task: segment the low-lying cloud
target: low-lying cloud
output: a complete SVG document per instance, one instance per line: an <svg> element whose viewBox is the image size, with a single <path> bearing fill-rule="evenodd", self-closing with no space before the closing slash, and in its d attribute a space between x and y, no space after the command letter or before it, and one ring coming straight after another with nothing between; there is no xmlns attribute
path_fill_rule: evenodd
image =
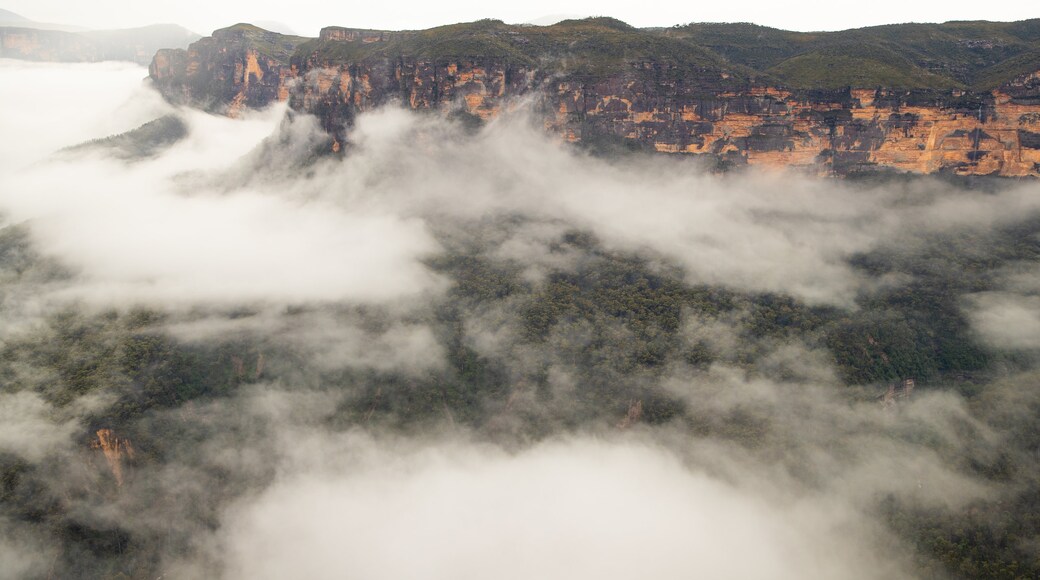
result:
<svg viewBox="0 0 1040 580"><path fill-rule="evenodd" d="M421 221L377 210L344 211L323 201L308 202L250 189L229 191L206 173L225 169L271 134L285 113L279 107L239 122L187 111L178 112L187 120L190 135L157 158L129 165L99 151L45 158L27 168L10 167L3 177L0 210L9 223L29 222L39 249L76 271L82 283L66 290L71 298L108 305L133 303L164 304L336 301L381 302L436 289L437 279L418 262L438 248ZM78 133L61 126L18 130L33 151L51 144L51 140L39 145L36 135L56 132L74 144ZM103 68L97 78L79 78L89 88L124 74L124 70ZM124 88L127 100L153 94L136 86ZM19 66L13 73L15 85L36 70Z"/></svg>
<svg viewBox="0 0 1040 580"><path fill-rule="evenodd" d="M274 132L313 131L317 126L304 118L285 124L280 106L237 121L182 110L190 136L154 159L128 165L99 153L47 159L25 170L6 172L0 208L11 222L30 220L39 247L80 272L92 288L90 298L112 301L201 302L263 301L290 302L353 300L368 302L418 295L438 289L437 279L422 263L441 249L431 228L500 216L522 216L539 221L554 219L593 232L608 248L652 253L683 268L688 282L791 294L811 302L850 306L858 291L875 283L848 267L848 257L887 243L911 242L916 234L955 227L990 227L1037 209L1036 195L1014 190L985 199L926 183L864 189L782 173L713 177L688 160L642 159L612 163L580 155L549 139L521 115L497 120L474 137L439 119L392 108L362 116L351 136L354 147L343 163L319 162L315 167L287 173L281 165L295 158L290 154L253 157L253 167L232 164ZM507 251L529 250L517 260L538 264L543 249L533 246L529 228L523 240L501 240ZM156 109L153 93L134 85L112 101L149 100L148 110ZM88 88L127 73L121 67L82 81ZM36 151L54 141L41 139L9 120ZM11 73L17 86L40 71L18 64ZM57 126L43 133L69 134L67 144L83 133ZM314 144L305 134L294 141Z"/></svg>
<svg viewBox="0 0 1040 580"><path fill-rule="evenodd" d="M911 578L935 562L893 537L877 506L959 513L1031 485L1033 463L1005 464L1029 454L1032 397L1021 354L1040 343L1036 268L993 236L1040 216L1036 183L1018 183L984 195L925 178L853 184L779 171L713 175L695 160L639 157L601 160L548 136L520 110L474 132L438 116L388 108L360 115L343 158L314 154L324 141L313 119L278 106L234 120L173 108L140 82L143 69L121 65L58 66L1 61L0 131L7 136L0 165L0 315L0 469L18 476L0 490L0 576L28 577L75 566L112 575L247 578L317 577L456 578L516 577ZM899 306L946 300L988 350L964 348L967 361L914 360L918 329ZM188 134L150 158L125 160L99 146L57 152L65 147L128 130L162 115L177 115ZM887 383L940 364L956 371L972 357L994 362L969 377L989 390L981 405L935 382L899 400ZM967 256L966 282L937 297L914 286L950 264L929 262L936 246ZM883 371L846 381L844 355L860 357ZM97 430L112 427L133 446L99 451ZM76 85L83 97L71 108L64 84ZM110 475L116 456L125 481Z"/></svg>
<svg viewBox="0 0 1040 580"><path fill-rule="evenodd" d="M788 579L837 577L853 579L903 577L897 566L871 555L874 530L857 514L824 498L765 498L756 491L739 489L688 467L665 449L637 441L573 440L543 444L513 456L492 448L447 446L407 451L346 439L356 460L343 467L317 473L288 474L257 497L229 511L223 524L228 533L219 547L225 552L229 578L279 578L296 575L318 578L353 576L396 578L629 578L633 576Z"/></svg>
<svg viewBox="0 0 1040 580"><path fill-rule="evenodd" d="M997 292L988 292L971 296L969 310L972 322L977 330L989 343L1001 348L1036 350L1040 347L1040 296L1025 296L1013 293Z"/></svg>

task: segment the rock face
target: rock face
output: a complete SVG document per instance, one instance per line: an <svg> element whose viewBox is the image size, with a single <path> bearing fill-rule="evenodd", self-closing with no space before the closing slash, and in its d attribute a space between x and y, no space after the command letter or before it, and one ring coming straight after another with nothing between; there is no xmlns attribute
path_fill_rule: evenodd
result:
<svg viewBox="0 0 1040 580"><path fill-rule="evenodd" d="M244 107L260 107L286 99L293 110L317 115L338 151L356 114L389 104L490 119L524 96L548 130L571 142L619 144L666 153L715 156L724 165L798 166L821 173L846 174L880 170L921 173L947 172L970 175L1040 176L1040 57L1032 72L1006 80L993 89L856 87L834 89L788 88L782 81L729 62L685 50L679 41L642 45L635 41L659 42L660 37L614 22L560 28L458 25L447 40L430 31L390 32L335 27L323 29L318 40L287 37L242 25L218 31L183 51L159 51L150 68L152 79L167 98L234 115Z"/></svg>
<svg viewBox="0 0 1040 580"><path fill-rule="evenodd" d="M191 104L208 110L219 111L233 116L244 107L259 108L288 97L288 82L294 76L288 65L289 57L297 45L305 39L269 32L250 25L238 25L215 31L213 35L191 44L188 49L162 49L157 52L149 67L149 76L167 99L180 104Z"/></svg>
<svg viewBox="0 0 1040 580"><path fill-rule="evenodd" d="M662 101L654 86L638 89L607 86L578 89L566 87L561 92L554 126L572 140L584 139L589 131L636 140L658 151L673 153L713 154L730 163L781 166L807 166L839 174L882 168L919 173L946 171L966 174L1037 175L1040 164L1040 152L1021 138L1036 123L1029 114L1034 108L1017 104L1007 94L971 95L932 91L895 91L876 89L829 91L793 91L769 87L751 87L739 93L721 93L710 100L675 93ZM571 120L576 116L585 120L579 124Z"/></svg>
<svg viewBox="0 0 1040 580"><path fill-rule="evenodd" d="M103 453L110 470L118 486L122 486L124 482L123 465L124 459L133 459L135 454L134 449L129 439L118 438L111 429L101 429L96 432L97 438L92 443L92 448L99 450Z"/></svg>
<svg viewBox="0 0 1040 580"><path fill-rule="evenodd" d="M535 71L505 63L475 59L460 59L456 61L437 62L399 58L374 64L356 65L338 65L331 63L295 62L291 70L302 77L289 91L289 104L295 110L312 113L320 118L323 128L334 137L334 149L343 141L346 129L351 126L357 114L392 103L399 103L416 110L437 110L445 112L462 112L484 120L494 117L514 98L527 94L540 84L540 75Z"/></svg>

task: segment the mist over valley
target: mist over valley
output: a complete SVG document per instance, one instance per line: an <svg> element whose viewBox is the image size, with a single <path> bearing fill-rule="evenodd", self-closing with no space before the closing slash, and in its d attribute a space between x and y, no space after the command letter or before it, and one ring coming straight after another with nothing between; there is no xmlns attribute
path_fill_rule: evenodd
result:
<svg viewBox="0 0 1040 580"><path fill-rule="evenodd" d="M671 131L635 109L583 109L581 140L546 119L545 101L524 90L496 101L452 79L455 95L422 105L421 58L409 93L386 88L387 102L348 100L331 83L360 83L359 66L327 67L294 78L278 67L249 72L249 45L239 77L206 81L218 97L200 105L193 80L174 87L138 64L0 61L0 373L0 578L713 578L754 579L1033 578L1040 574L1040 185L1026 161L1033 150L1005 117L956 119L981 125L934 148L935 174L869 170L822 175L831 157L802 164L753 163L759 159L809 159L771 141L689 126L742 148L686 156L595 131L653 127L658 145ZM915 125L855 120L862 112L812 118L821 101L801 109L733 113L750 127L829 123L886 143L915 138ZM983 129L1002 146L999 167L986 175ZM1034 106L1000 99L995 87L978 115ZM779 107L800 97L757 95ZM752 163L721 163L734 150Z"/></svg>

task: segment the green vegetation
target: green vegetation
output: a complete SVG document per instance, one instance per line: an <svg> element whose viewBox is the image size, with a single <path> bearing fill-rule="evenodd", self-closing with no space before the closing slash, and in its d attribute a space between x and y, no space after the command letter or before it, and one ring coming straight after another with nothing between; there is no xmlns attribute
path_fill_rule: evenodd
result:
<svg viewBox="0 0 1040 580"><path fill-rule="evenodd" d="M279 61L312 59L318 63L386 63L398 58L429 60L468 59L491 59L513 65L588 79L631 72L647 62L656 77L722 86L749 81L774 83L800 89L884 86L889 88L989 90L1018 76L1040 69L1040 20L1003 23L985 21L890 25L836 32L794 33L747 23L697 23L665 29L637 29L610 17L568 20L549 26L509 25L497 20L484 20L420 30L388 33L388 41L328 41L281 35L242 23L214 34L238 34L251 47Z"/></svg>
<svg viewBox="0 0 1040 580"><path fill-rule="evenodd" d="M485 20L397 34L388 42L373 43L313 40L299 46L297 58L313 57L319 62L370 62L401 57L435 60L453 58L492 59L503 60L513 65L586 77L612 75L621 70L630 70L633 63L651 61L664 66L666 75L695 72L719 74L724 71L742 80L757 75L746 67L731 64L709 50L633 27L608 17L580 20L568 20L548 27L508 25L496 20Z"/></svg>
<svg viewBox="0 0 1040 580"><path fill-rule="evenodd" d="M786 84L800 88L855 86L863 87L886 86L902 88L945 88L968 87L980 90L989 90L1022 74L1040 69L1040 60L1036 55L1040 19L1017 22L949 22L942 24L896 24L836 32L799 33L746 24L693 24L675 27L663 33L715 51L730 60L774 75Z"/></svg>
<svg viewBox="0 0 1040 580"><path fill-rule="evenodd" d="M240 23L232 26L214 31L213 37L234 38L243 46L257 51L258 53L281 63L287 64L297 47L309 39L305 37L286 35L268 31L248 23Z"/></svg>
<svg viewBox="0 0 1040 580"><path fill-rule="evenodd" d="M980 87L996 87L1008 80L1037 72L1040 68L1040 46L1007 59L996 65L987 68L979 72L976 77L976 84Z"/></svg>
<svg viewBox="0 0 1040 580"><path fill-rule="evenodd" d="M811 88L832 89L850 87L920 88L939 89L964 88L955 80L931 73L916 66L893 51L871 46L850 44L818 50L791 57L768 70L778 78L787 80L787 84L796 88Z"/></svg>
<svg viewBox="0 0 1040 580"><path fill-rule="evenodd" d="M118 158L126 160L137 160L153 157L182 139L187 135L187 126L177 115L166 115L127 132L99 139L64 149L63 152L71 153L96 150L108 152Z"/></svg>
<svg viewBox="0 0 1040 580"><path fill-rule="evenodd" d="M684 26L678 26L662 31L665 35L708 48L733 62L743 63L757 70L766 70L793 56L810 50L824 33L798 33L747 23L694 23Z"/></svg>

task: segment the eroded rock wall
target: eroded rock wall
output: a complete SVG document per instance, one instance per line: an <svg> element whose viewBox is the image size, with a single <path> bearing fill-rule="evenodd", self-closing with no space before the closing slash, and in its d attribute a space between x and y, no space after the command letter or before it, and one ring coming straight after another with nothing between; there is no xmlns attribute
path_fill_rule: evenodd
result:
<svg viewBox="0 0 1040 580"><path fill-rule="evenodd" d="M1040 176L1040 72L1010 82L987 94L936 90L897 91L880 88L795 91L777 87L749 85L734 91L715 70L687 76L670 74L668 67L651 59L628 63L613 73L590 78L544 73L538 69L493 58L384 58L359 61L320 59L314 54L297 54L288 62L272 59L230 36L203 39L186 51L159 51L151 67L152 78L168 98L235 113L243 107L258 107L288 99L292 109L317 115L338 151L358 113L393 103L414 109L462 113L487 121L524 96L549 131L571 142L622 141L656 152L712 156L729 164L801 167L813 172L839 174L881 170L921 173L948 172L973 175ZM321 31L325 42L386 43L390 32L329 28Z"/></svg>
<svg viewBox="0 0 1040 580"><path fill-rule="evenodd" d="M187 104L208 110L235 116L245 108L263 108L274 102L287 100L289 83L294 75L287 59L265 52L262 44L251 31L231 28L215 31L213 36L204 38L190 45L188 49L164 49L157 52L149 68L149 75L154 84L167 99L178 104ZM270 44L276 43L281 35L267 32L271 37Z"/></svg>
<svg viewBox="0 0 1040 580"><path fill-rule="evenodd" d="M1040 125L1037 105L1023 104L1004 92L973 94L936 91L889 91L882 89L795 92L771 87L750 87L738 93L721 93L710 98L676 91L662 94L654 85L608 82L580 87L562 84L557 87L555 116L546 124L570 140L579 141L592 135L609 135L637 141L654 150L671 153L712 154L736 163L776 166L802 166L837 174L880 169L920 173L950 172L968 174L1023 176L1040 174L1040 150L1033 135Z"/></svg>
<svg viewBox="0 0 1040 580"><path fill-rule="evenodd" d="M495 117L514 99L527 93L537 84L534 71L486 60L470 59L437 62L399 58L374 64L294 63L293 74L300 76L290 92L290 106L295 110L316 114L321 120L322 126L340 142L357 114L389 103L398 103L413 109L460 112L485 120Z"/></svg>

